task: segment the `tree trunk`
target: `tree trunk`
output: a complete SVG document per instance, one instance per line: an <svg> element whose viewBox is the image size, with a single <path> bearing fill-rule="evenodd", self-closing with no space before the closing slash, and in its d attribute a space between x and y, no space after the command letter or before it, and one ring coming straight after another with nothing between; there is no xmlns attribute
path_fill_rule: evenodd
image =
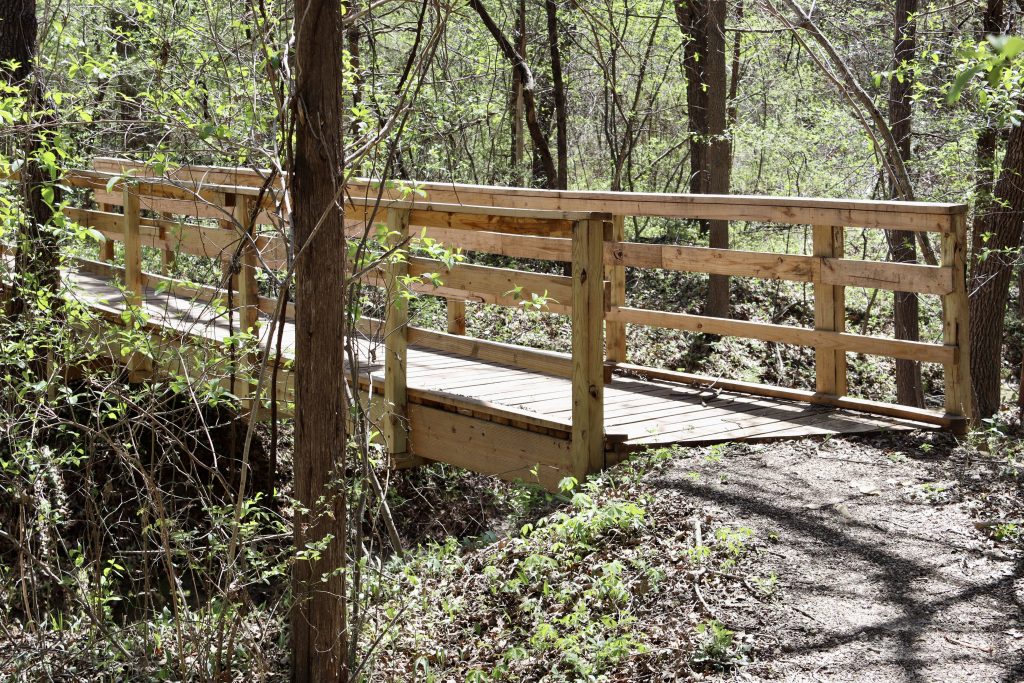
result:
<svg viewBox="0 0 1024 683"><path fill-rule="evenodd" d="M555 114L556 133L557 176L553 189L567 189L568 158L567 135L567 115L566 92L562 69L560 37L562 33L558 16L558 8L556 0L546 0L545 5L547 16L547 29L551 60L551 65Z"/></svg>
<svg viewBox="0 0 1024 683"><path fill-rule="evenodd" d="M708 0L707 55L708 130L709 138L707 159L708 167L708 192L712 194L729 194L731 147L727 134L727 87L725 24L727 11L726 0ZM718 317L728 317L730 309L729 278L723 275L711 275L709 279L709 292L706 314ZM729 221L709 221L709 246L713 248L729 249Z"/></svg>
<svg viewBox="0 0 1024 683"><path fill-rule="evenodd" d="M910 71L898 73L902 65L911 63L916 57L916 31L912 16L917 10L917 0L896 0L894 27L894 73L890 79L889 98L889 125L899 155L905 166L911 156L912 112L912 80ZM894 295L894 325L896 339L919 341L919 301L916 293L896 291ZM924 402L920 363L899 358L896 362L897 402L923 408ZM900 263L916 263L917 257L914 234L907 231L886 231L892 261ZM890 182L890 197L901 198L904 194L895 183Z"/></svg>
<svg viewBox="0 0 1024 683"><path fill-rule="evenodd" d="M523 185L523 163L525 151L525 143L523 85L523 79L520 70L513 68L510 107L512 127L512 141L511 160L515 182L519 185ZM517 4L516 29L515 37L519 54L525 54L526 40L526 5L525 0L520 0Z"/></svg>
<svg viewBox="0 0 1024 683"><path fill-rule="evenodd" d="M687 114L690 134L688 143L690 160L689 192L693 194L707 194L707 148L706 139L708 128L707 118L708 94L704 86L706 81L705 68L707 61L706 48L707 0L675 0L676 17L684 36L684 72L686 76ZM702 232L706 233L708 229L707 222L702 220Z"/></svg>
<svg viewBox="0 0 1024 683"><path fill-rule="evenodd" d="M977 258L971 274L970 295L970 332L972 380L977 402L977 414L979 418L989 417L999 410L1001 381L1001 353L1009 287L1024 227L1024 126L1015 126L1010 133L999 179L996 184L994 203L1001 207L1000 211L988 213L983 232L990 234L983 253ZM1017 104L1024 107L1024 101Z"/></svg>
<svg viewBox="0 0 1024 683"><path fill-rule="evenodd" d="M994 125L986 125L979 130L976 146L976 159L974 209L971 233L971 268L984 247L983 240L986 222L992 209L995 178L996 154L999 141L999 131ZM988 0L982 15L981 28L977 37L978 41L984 41L988 35L1001 35L1005 30L1005 9L1004 0Z"/></svg>
<svg viewBox="0 0 1024 683"><path fill-rule="evenodd" d="M346 32L347 49L349 54L350 67L353 73L353 88L351 108L358 106L362 101L362 95L363 79L361 69L361 30L359 21L355 21L349 27ZM357 138L360 134L360 123L357 119L353 119L349 129L353 137Z"/></svg>
<svg viewBox="0 0 1024 683"><path fill-rule="evenodd" d="M291 184L294 205L292 217L296 252L296 302L294 496L306 510L296 510L294 540L298 552L327 541L315 559L297 558L293 573L294 603L292 616L293 681L347 681L346 539L347 535L345 472L346 458L343 337L345 332L343 211L337 202L343 159L341 133L342 34L340 4L326 0L296 0L295 89L297 120Z"/></svg>
<svg viewBox="0 0 1024 683"><path fill-rule="evenodd" d="M15 279L12 295L6 306L7 315L13 318L22 314L27 307L23 292L29 289L55 291L59 283L59 245L56 236L50 228L53 216L53 205L60 200L59 191L49 174L37 161L37 155L42 147L41 138L47 134L45 128L24 135L21 177L21 187L26 220L20 225L16 238ZM34 75L34 60L37 36L36 0L0 0L0 75L8 85L18 86L27 97L26 110L37 113L42 107L42 92L38 79ZM51 205L44 201L44 191L47 187L53 194ZM17 62L13 69L7 69L4 65L10 61ZM53 121L37 121L44 125Z"/></svg>
<svg viewBox="0 0 1024 683"><path fill-rule="evenodd" d="M726 135L728 82L726 70L725 23L727 6L725 0L676 0L675 7L677 20L687 41L684 47L684 68L687 79L687 109L690 131L689 143L691 168L690 192L697 194L727 194L729 190L731 153L729 141ZM705 314L726 318L729 314L729 282L727 276L711 275L710 280ZM701 232L709 235L709 246L716 248L729 248L728 221L701 221Z"/></svg>

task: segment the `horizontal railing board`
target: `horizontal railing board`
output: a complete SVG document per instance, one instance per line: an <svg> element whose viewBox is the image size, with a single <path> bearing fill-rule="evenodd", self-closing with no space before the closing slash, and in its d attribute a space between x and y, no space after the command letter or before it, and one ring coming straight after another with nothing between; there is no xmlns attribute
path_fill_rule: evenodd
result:
<svg viewBox="0 0 1024 683"><path fill-rule="evenodd" d="M619 266L662 269L736 276L883 289L943 295L952 291L952 271L949 267L869 261L698 247L620 242L607 242L605 246L605 264Z"/></svg>
<svg viewBox="0 0 1024 683"><path fill-rule="evenodd" d="M609 265L673 270L881 289L943 295L952 291L952 270L947 267L769 253L640 243L608 242L605 246L605 262ZM426 234L449 247L521 258L569 261L572 241L563 238L541 237L439 228L429 228ZM238 238L231 231L160 219L140 219L143 246L178 249L191 254L214 257L238 245ZM112 239L121 239L123 217L119 214L68 207L64 211L65 215L83 225L96 228ZM277 236L260 235L257 241L262 260L269 268L283 268L286 263L286 246ZM357 220L346 231L356 235L363 234ZM153 233L156 228L160 229L162 236Z"/></svg>
<svg viewBox="0 0 1024 683"><path fill-rule="evenodd" d="M734 336L809 347L834 349L850 352L944 364L953 363L956 357L956 347L952 346L891 339L765 323L754 322L679 313L673 313L626 307L612 307L605 319L631 324L661 327L693 332L725 336Z"/></svg>
<svg viewBox="0 0 1024 683"><path fill-rule="evenodd" d="M431 182L410 182L406 184L426 192L430 201L537 209L597 211L629 216L651 216L692 219L715 219L822 225L945 232L953 230L951 217L967 213L965 204L739 195L707 195L548 190ZM206 166L177 169L179 175L195 179L203 177L246 184L260 184L269 172ZM358 179L349 183L348 194L374 197L378 192L376 180ZM143 164L126 160L96 159L93 164L98 168L144 168ZM390 198L399 197L401 190L387 189L382 192Z"/></svg>
<svg viewBox="0 0 1024 683"><path fill-rule="evenodd" d="M196 225L184 222L164 219L140 218L140 241L142 246L165 249L211 258L221 258L234 254L240 242L240 237L235 230ZM70 207L64 207L63 212L66 217L83 226L96 229L107 239L123 242L124 218L122 214ZM256 237L256 246L263 263L270 268L283 268L286 262L286 246L283 240L277 236L263 234Z"/></svg>

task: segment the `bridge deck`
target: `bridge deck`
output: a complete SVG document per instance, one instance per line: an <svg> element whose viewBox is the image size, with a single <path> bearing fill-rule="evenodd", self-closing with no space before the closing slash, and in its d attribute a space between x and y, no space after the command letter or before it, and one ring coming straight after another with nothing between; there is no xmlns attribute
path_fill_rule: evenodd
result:
<svg viewBox="0 0 1024 683"><path fill-rule="evenodd" d="M615 374L604 389L605 430L610 442L629 449L653 445L713 443L740 440L758 441L816 435L847 434L932 427L915 422L804 403ZM408 352L408 389L429 394L465 397L474 401L476 416L488 406L503 407L563 425L568 431L571 419L571 379L411 345ZM148 288L143 302L151 323L171 332L220 340L229 335L227 316L208 303ZM112 313L124 310L124 298L108 276L77 272L67 275L81 297L90 304ZM383 348L362 339L360 348L367 371L377 378L382 375ZM284 332L284 354L290 357L294 336L294 324L287 322Z"/></svg>

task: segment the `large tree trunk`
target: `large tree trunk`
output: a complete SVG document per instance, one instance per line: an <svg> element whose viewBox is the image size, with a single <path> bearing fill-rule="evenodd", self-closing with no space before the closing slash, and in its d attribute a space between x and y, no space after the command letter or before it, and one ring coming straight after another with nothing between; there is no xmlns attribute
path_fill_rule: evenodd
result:
<svg viewBox="0 0 1024 683"><path fill-rule="evenodd" d="M50 228L53 216L52 206L43 200L43 190L48 187L53 193L53 202L59 201L59 191L47 171L37 162L36 157L41 147L40 137L45 134L45 129L25 134L22 146L24 163L21 170L21 184L25 215L16 237L15 281L11 296L6 305L7 314L13 318L24 312L26 304L23 292L27 289L56 291L59 281L59 246L55 235ZM0 75L7 84L19 87L27 97L26 109L32 113L41 109L42 93L38 79L34 75L34 60L37 36L36 0L0 0ZM3 66L9 62L17 62L12 70Z"/></svg>
<svg viewBox="0 0 1024 683"><path fill-rule="evenodd" d="M893 75L890 80L889 99L889 125L900 157L905 165L911 155L912 113L911 89L913 84L911 73L907 72ZM917 10L917 0L896 0L894 31L894 70L899 70L903 64L913 62L916 50L916 32L912 16ZM894 325L896 339L919 341L919 301L915 292L894 292ZM910 360L898 359L896 363L897 402L923 408L924 402L920 363ZM914 233L906 231L886 231L892 262L916 263L917 257ZM895 183L891 183L890 197L900 198L904 195Z"/></svg>
<svg viewBox="0 0 1024 683"><path fill-rule="evenodd" d="M728 79L726 73L725 24L727 6L725 0L675 0L676 18L687 42L684 46L684 68L687 79L687 109L690 131L689 141L691 172L689 187L691 194L725 194L729 192L731 147L726 136ZM708 297L705 314L726 318L729 314L729 277L713 275L709 279ZM716 248L729 248L728 221L701 221L702 232L709 234L709 246Z"/></svg>
<svg viewBox="0 0 1024 683"><path fill-rule="evenodd" d="M993 416L1000 406L1001 370L1001 353L1009 287L1024 228L1024 126L1015 126L1010 133L1000 176L995 188L994 202L1001 207L1000 211L988 213L984 229L990 236L971 273L970 310L971 373L977 402L976 407L978 418Z"/></svg>
<svg viewBox="0 0 1024 683"><path fill-rule="evenodd" d="M344 473L346 461L343 336L345 332L343 211L338 202L343 159L341 133L342 34L340 4L329 0L296 0L295 91L297 114L295 148L291 182L296 269L295 416L294 477L295 496L306 510L296 510L294 542L300 552L329 538L316 559L296 559L293 578L295 604L292 613L293 681L347 681L346 539L348 535Z"/></svg>

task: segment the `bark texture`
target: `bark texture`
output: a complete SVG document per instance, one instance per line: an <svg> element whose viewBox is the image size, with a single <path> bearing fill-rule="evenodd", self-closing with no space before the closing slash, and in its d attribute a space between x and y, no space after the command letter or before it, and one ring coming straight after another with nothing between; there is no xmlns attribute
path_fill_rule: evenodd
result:
<svg viewBox="0 0 1024 683"><path fill-rule="evenodd" d="M676 17L684 36L684 68L687 79L687 111L691 133L689 144L691 168L689 190L695 194L728 194L731 168L731 147L727 134L727 105L728 83L726 64L725 24L727 9L726 0L675 0ZM729 284L727 276L711 275L705 314L720 317L729 316ZM728 221L701 221L701 229L709 238L709 246L716 248L729 248Z"/></svg>
<svg viewBox="0 0 1024 683"><path fill-rule="evenodd" d="M989 417L999 410L1000 404L1001 353L1009 288L1024 229L1024 127L1018 125L1010 131L1001 172L995 187L994 202L1001 210L988 213L983 231L989 236L981 252L975 259L970 282L970 335L972 380L976 399L976 411L979 418Z"/></svg>
<svg viewBox="0 0 1024 683"><path fill-rule="evenodd" d="M19 142L22 150L21 187L25 220L20 226L16 238L15 276L16 284L5 308L9 317L15 317L25 312L27 301L21 289L56 291L59 281L59 246L57 237L49 227L53 217L53 209L43 200L43 190L48 187L53 193L53 202L60 201L59 190L36 158L47 132L45 124L53 121L43 120L41 129L25 134ZM13 69L0 68L0 75L7 84L19 87L26 98L26 110L33 111L41 110L42 92L33 68L38 30L35 0L0 0L0 63L17 62Z"/></svg>
<svg viewBox="0 0 1024 683"><path fill-rule="evenodd" d="M567 104L566 89L563 76L561 48L561 24L558 14L558 6L556 0L545 0L547 27L551 64L556 134L557 176L553 189L567 189L568 167L567 122Z"/></svg>
<svg viewBox="0 0 1024 683"><path fill-rule="evenodd" d="M297 559L294 570L293 645L293 681L347 681L346 566L345 413L344 389L344 248L343 211L337 201L343 161L341 131L342 34L340 4L326 0L295 0L296 134L292 175L294 243L296 247L296 310L294 487L296 497L307 510L295 513L295 547L300 550L323 544L316 560Z"/></svg>

